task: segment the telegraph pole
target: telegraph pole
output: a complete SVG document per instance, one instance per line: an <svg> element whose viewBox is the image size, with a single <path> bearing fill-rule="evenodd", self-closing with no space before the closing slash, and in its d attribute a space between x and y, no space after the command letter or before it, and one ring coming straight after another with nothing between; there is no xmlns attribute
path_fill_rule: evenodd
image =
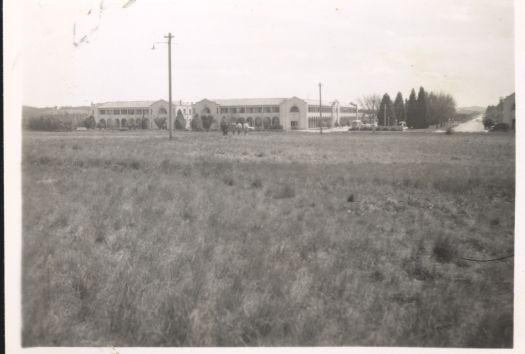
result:
<svg viewBox="0 0 525 354"><path fill-rule="evenodd" d="M323 84L319 83L319 102L320 118L319 122L320 132L321 136L323 132L322 110L322 100L321 89L322 85Z"/></svg>
<svg viewBox="0 0 525 354"><path fill-rule="evenodd" d="M170 31L167 36L163 37L168 39L168 60L169 92L169 110L168 114L169 126L169 139L172 140L172 85L171 64L171 41L173 37L173 36Z"/></svg>

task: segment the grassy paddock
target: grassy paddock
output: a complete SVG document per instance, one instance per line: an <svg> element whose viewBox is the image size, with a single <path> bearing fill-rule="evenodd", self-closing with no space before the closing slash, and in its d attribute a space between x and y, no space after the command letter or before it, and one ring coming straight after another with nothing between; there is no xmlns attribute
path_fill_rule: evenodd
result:
<svg viewBox="0 0 525 354"><path fill-rule="evenodd" d="M176 133L172 142L155 132L77 133L24 133L23 144L23 342L24 346L213 346L308 345L512 347L513 309L513 259L486 263L467 262L457 257L490 258L514 252L514 137L502 135L372 134L282 134L260 133L224 138L217 133Z"/></svg>

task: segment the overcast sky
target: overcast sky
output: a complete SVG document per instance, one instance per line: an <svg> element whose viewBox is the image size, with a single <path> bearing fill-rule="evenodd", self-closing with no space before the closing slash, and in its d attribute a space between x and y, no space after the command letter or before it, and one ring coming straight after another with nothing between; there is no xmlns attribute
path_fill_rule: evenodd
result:
<svg viewBox="0 0 525 354"><path fill-rule="evenodd" d="M514 91L514 71L513 4L511 0L326 0L322 1L252 0L138 0L134 1L104 0L26 0L24 16L24 103L37 106L76 105L116 100L167 99L167 46L162 44L151 50L154 41L164 41L163 36L170 31L174 34L173 57L173 98L195 101L204 98L289 97L317 98L319 81L323 83L323 97L344 102L353 101L364 94L387 93L394 97L398 90L407 98L411 87L451 93L460 106L491 104Z"/></svg>

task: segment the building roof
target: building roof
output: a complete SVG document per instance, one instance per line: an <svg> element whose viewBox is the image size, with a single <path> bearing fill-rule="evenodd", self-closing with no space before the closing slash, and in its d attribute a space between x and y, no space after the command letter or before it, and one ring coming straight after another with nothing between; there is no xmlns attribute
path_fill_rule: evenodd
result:
<svg viewBox="0 0 525 354"><path fill-rule="evenodd" d="M115 101L113 102L109 102L101 103L96 106L99 108L149 108L155 101Z"/></svg>
<svg viewBox="0 0 525 354"><path fill-rule="evenodd" d="M214 102L222 106L257 106L278 105L287 98L242 98L240 99L210 99L210 101Z"/></svg>
<svg viewBox="0 0 525 354"><path fill-rule="evenodd" d="M159 100L153 101L118 101L108 102L97 104L97 108L148 108L155 103L161 101L168 102L163 99ZM189 105L191 103L180 100L172 100L173 105Z"/></svg>
<svg viewBox="0 0 525 354"><path fill-rule="evenodd" d="M319 100L311 99L303 99L308 105L317 106L319 106ZM323 100L322 101L323 106L332 106L335 101L331 101Z"/></svg>

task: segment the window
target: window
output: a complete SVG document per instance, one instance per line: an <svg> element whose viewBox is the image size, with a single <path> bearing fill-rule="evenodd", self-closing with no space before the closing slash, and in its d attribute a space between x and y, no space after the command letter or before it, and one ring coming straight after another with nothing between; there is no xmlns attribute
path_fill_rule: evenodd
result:
<svg viewBox="0 0 525 354"><path fill-rule="evenodd" d="M253 107L248 107L247 110L248 113L253 113Z"/></svg>
<svg viewBox="0 0 525 354"><path fill-rule="evenodd" d="M262 107L257 107L255 108L256 112L257 113L262 113Z"/></svg>
<svg viewBox="0 0 525 354"><path fill-rule="evenodd" d="M128 109L128 114L132 115L135 114L135 110L133 109Z"/></svg>
<svg viewBox="0 0 525 354"><path fill-rule="evenodd" d="M263 110L264 108L264 113L270 113L271 111L270 107L264 107Z"/></svg>
<svg viewBox="0 0 525 354"><path fill-rule="evenodd" d="M294 105L294 106L291 107L290 112L293 113L298 113L299 111L298 107Z"/></svg>
<svg viewBox="0 0 525 354"><path fill-rule="evenodd" d="M272 112L275 113L279 113L280 110L278 106L274 106L276 107L272 107Z"/></svg>
<svg viewBox="0 0 525 354"><path fill-rule="evenodd" d="M183 113L186 114L186 110L187 109L183 108Z"/></svg>
<svg viewBox="0 0 525 354"><path fill-rule="evenodd" d="M99 109L99 114L101 115L105 115L106 114L106 110L104 109Z"/></svg>
<svg viewBox="0 0 525 354"><path fill-rule="evenodd" d="M120 114L120 110L118 109L114 109L113 112L114 115L119 115Z"/></svg>
<svg viewBox="0 0 525 354"><path fill-rule="evenodd" d="M231 109L231 113L237 113L237 108L236 107L232 107Z"/></svg>
<svg viewBox="0 0 525 354"><path fill-rule="evenodd" d="M228 113L228 108L224 107L221 107L220 109L220 113Z"/></svg>
<svg viewBox="0 0 525 354"><path fill-rule="evenodd" d="M192 109L190 107L188 111L189 111L189 115L190 114L192 113Z"/></svg>
<svg viewBox="0 0 525 354"><path fill-rule="evenodd" d="M127 109L122 109L121 112L122 115L124 115L128 114Z"/></svg>
<svg viewBox="0 0 525 354"><path fill-rule="evenodd" d="M244 107L240 107L239 109L239 113L245 113L245 108Z"/></svg>

